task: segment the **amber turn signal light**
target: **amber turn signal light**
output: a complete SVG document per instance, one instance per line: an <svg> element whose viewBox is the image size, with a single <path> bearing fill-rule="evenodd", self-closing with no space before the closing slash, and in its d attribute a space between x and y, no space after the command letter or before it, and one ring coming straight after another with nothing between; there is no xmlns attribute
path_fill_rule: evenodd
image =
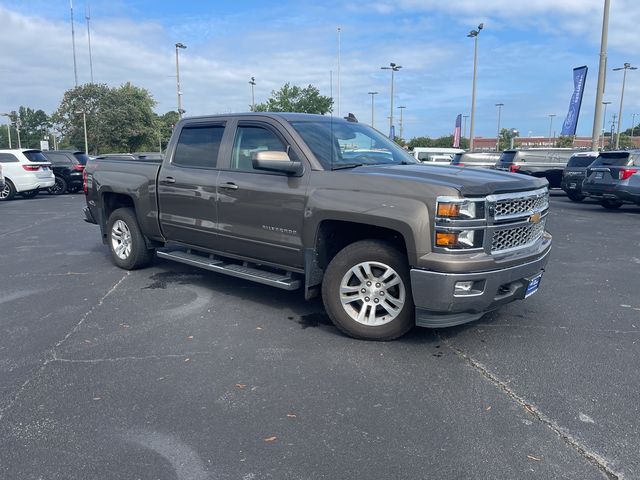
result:
<svg viewBox="0 0 640 480"><path fill-rule="evenodd" d="M437 214L440 217L458 217L460 213L460 203L438 203Z"/></svg>
<svg viewBox="0 0 640 480"><path fill-rule="evenodd" d="M436 232L436 245L439 247L451 247L456 245L458 241L458 233L440 232Z"/></svg>

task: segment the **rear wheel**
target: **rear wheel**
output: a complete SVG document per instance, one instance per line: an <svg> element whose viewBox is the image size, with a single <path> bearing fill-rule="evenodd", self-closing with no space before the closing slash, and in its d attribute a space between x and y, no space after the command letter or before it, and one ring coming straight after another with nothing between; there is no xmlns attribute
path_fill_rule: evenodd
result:
<svg viewBox="0 0 640 480"><path fill-rule="evenodd" d="M129 208L121 208L114 211L109 218L108 225L108 242L114 263L121 268L128 270L132 270L142 268L151 263L154 255L154 250L147 248L143 235L140 229L133 210Z"/></svg>
<svg viewBox="0 0 640 480"><path fill-rule="evenodd" d="M620 208L623 204L623 202L612 200L607 199L601 201L601 205L605 208L610 210L614 210Z"/></svg>
<svg viewBox="0 0 640 480"><path fill-rule="evenodd" d="M34 197L38 195L39 191L38 189L33 189L35 190L24 191L19 193L23 198L28 199L34 198Z"/></svg>
<svg viewBox="0 0 640 480"><path fill-rule="evenodd" d="M569 199L575 202L582 202L586 197L583 195L579 193L575 192L567 192L567 195Z"/></svg>
<svg viewBox="0 0 640 480"><path fill-rule="evenodd" d="M13 199L16 193L15 187L13 185L11 181L5 178L5 183L4 187L0 190L0 201L7 201Z"/></svg>
<svg viewBox="0 0 640 480"><path fill-rule="evenodd" d="M55 176L55 184L47 189L48 193L52 195L60 195L66 193L68 189L67 183L64 178L59 176Z"/></svg>
<svg viewBox="0 0 640 480"><path fill-rule="evenodd" d="M414 324L414 307L410 286L409 266L405 255L386 242L367 240L353 243L341 250L332 260L326 270L322 286L322 295L324 304L329 316L338 329L353 337L370 340L391 340L399 337L408 332Z"/></svg>

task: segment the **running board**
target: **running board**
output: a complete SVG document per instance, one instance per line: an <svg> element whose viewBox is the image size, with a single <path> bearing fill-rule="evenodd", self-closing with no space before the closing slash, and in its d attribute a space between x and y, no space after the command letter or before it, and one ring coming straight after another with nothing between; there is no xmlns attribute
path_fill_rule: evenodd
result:
<svg viewBox="0 0 640 480"><path fill-rule="evenodd" d="M295 290L299 288L301 284L300 280L292 277L291 273L276 273L258 268L254 266L250 266L246 263L242 265L233 263L229 263L218 257L207 257L192 253L189 251L174 250L168 251L158 250L155 254L159 257L216 272L248 280L286 290Z"/></svg>

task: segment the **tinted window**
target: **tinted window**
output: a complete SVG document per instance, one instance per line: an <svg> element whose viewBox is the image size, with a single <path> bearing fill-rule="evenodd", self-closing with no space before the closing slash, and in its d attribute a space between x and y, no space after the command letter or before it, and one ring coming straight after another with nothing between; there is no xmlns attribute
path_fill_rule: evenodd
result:
<svg viewBox="0 0 640 480"><path fill-rule="evenodd" d="M55 164L65 164L70 165L72 162L70 158L65 154L63 153L47 152L45 155L49 161L50 161Z"/></svg>
<svg viewBox="0 0 640 480"><path fill-rule="evenodd" d="M236 137L232 154L232 158L230 168L238 170L244 170L248 171L253 170L252 157L255 153L262 151L286 151L286 147L276 134L271 131L264 128L251 126L240 126L237 130Z"/></svg>
<svg viewBox="0 0 640 480"><path fill-rule="evenodd" d="M8 153L0 153L0 163L15 163L19 162L18 158L12 154Z"/></svg>
<svg viewBox="0 0 640 480"><path fill-rule="evenodd" d="M80 152L76 153L74 153L74 157L77 159L80 164L85 165L89 159L89 157L86 153Z"/></svg>
<svg viewBox="0 0 640 480"><path fill-rule="evenodd" d="M588 156L573 156L569 161L567 165L567 167L588 167L595 159L594 157Z"/></svg>
<svg viewBox="0 0 640 480"><path fill-rule="evenodd" d="M459 153L457 154L455 154L451 162L452 165L456 165L460 163L462 158L463 154Z"/></svg>
<svg viewBox="0 0 640 480"><path fill-rule="evenodd" d="M220 125L213 126L196 126L183 128L180 135L173 160L174 164L192 167L214 168L217 164L217 160L221 142L224 131L224 126Z"/></svg>
<svg viewBox="0 0 640 480"><path fill-rule="evenodd" d="M630 162L630 154L626 152L613 152L599 155L595 161L593 162L592 166L627 166Z"/></svg>
<svg viewBox="0 0 640 480"><path fill-rule="evenodd" d="M40 151L26 151L22 153L27 157L28 161L35 162L49 162L49 161L45 155Z"/></svg>
<svg viewBox="0 0 640 480"><path fill-rule="evenodd" d="M518 152L510 151L506 151L502 153L500 157L499 162L504 163L512 163L517 153Z"/></svg>

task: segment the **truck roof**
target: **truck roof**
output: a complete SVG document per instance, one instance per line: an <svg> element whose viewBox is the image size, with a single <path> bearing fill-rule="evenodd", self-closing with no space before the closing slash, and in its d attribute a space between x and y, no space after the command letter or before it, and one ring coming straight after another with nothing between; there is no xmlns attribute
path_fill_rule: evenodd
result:
<svg viewBox="0 0 640 480"><path fill-rule="evenodd" d="M182 118L185 120L202 119L212 119L226 117L253 117L280 118L289 122L293 121L340 122L345 122L348 120L338 117L334 117L327 115L301 113L283 112L243 112L241 113L234 113L210 115L186 117Z"/></svg>

